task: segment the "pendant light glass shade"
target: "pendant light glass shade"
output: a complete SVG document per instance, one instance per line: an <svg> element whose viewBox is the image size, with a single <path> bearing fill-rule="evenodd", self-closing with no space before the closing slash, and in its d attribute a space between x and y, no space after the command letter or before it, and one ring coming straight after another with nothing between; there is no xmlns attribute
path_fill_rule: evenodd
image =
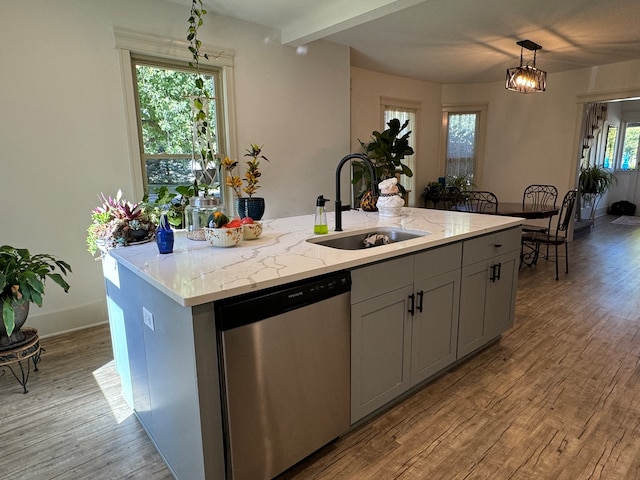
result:
<svg viewBox="0 0 640 480"><path fill-rule="evenodd" d="M543 47L528 40L524 40L516 43L521 46L520 67L507 68L505 89L522 93L531 93L542 92L546 90L546 72L536 68L536 51ZM523 60L523 49L525 48L534 52L533 60L532 64L525 64Z"/></svg>

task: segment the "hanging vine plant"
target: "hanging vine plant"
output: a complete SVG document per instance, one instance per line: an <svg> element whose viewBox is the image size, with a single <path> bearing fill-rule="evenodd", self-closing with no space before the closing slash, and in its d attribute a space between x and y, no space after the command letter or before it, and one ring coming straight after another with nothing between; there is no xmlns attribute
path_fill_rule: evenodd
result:
<svg viewBox="0 0 640 480"><path fill-rule="evenodd" d="M203 8L203 0L192 0L187 33L188 48L193 59L188 64L195 74L195 87L194 94L191 98L192 117L194 133L194 175L196 175L196 184L202 184L211 185L215 180L217 169L217 164L213 147L214 141L212 137L213 132L210 127L209 112L212 97L208 89L200 68L201 59L209 60L209 56L206 52L202 52L202 44L198 36L199 29L204 25L203 17L207 14L207 10ZM196 164L201 172L196 171Z"/></svg>

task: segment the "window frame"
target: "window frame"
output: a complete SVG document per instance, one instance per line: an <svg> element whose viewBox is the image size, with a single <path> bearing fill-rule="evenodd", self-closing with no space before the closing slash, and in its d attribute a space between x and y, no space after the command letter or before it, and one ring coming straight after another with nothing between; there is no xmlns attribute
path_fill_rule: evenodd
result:
<svg viewBox="0 0 640 480"><path fill-rule="evenodd" d="M174 70L184 72L193 75L195 80L195 72L191 71L188 63L176 61L171 61L145 55L131 54L131 68L134 81L134 92L136 103L136 122L138 130L140 165L144 191L148 194L148 175L146 171L146 163L148 159L161 158L167 158L184 159L188 153L188 159L192 160L192 150L183 154L147 154L144 150L144 145L141 119L139 114L141 107L139 104L139 97L136 66L144 66L159 69ZM224 129L224 122L220 122L218 119L224 118L224 101L220 101L216 96L214 117L216 121L216 137L217 151L218 157L228 151L225 140ZM222 92L222 87L221 68L209 65L202 65L200 69L202 77L211 77L214 85L214 92ZM225 183L221 181L221 189Z"/></svg>
<svg viewBox="0 0 640 480"><path fill-rule="evenodd" d="M640 141L636 149L635 159L636 161L634 167L625 169L622 168L624 149L627 136L627 131L630 126L640 129L640 115L623 119L620 131L620 135L619 148L617 149L614 167L614 172L635 172L638 168L638 162L640 154Z"/></svg>
<svg viewBox="0 0 640 480"><path fill-rule="evenodd" d="M620 129L619 125L606 123L606 129L603 129L604 136L603 137L603 146L602 151L601 160L600 164L605 168L610 169L614 169L617 162L617 154L620 136ZM611 156L610 160L611 164L610 166L604 166L607 159L607 152L611 146ZM609 141L609 134L612 130L616 132L615 133L612 146Z"/></svg>
<svg viewBox="0 0 640 480"><path fill-rule="evenodd" d="M442 121L439 154L439 170L442 174L442 176L446 176L446 161L449 120L449 114L470 114L474 113L478 115L476 146L476 157L474 163L474 168L473 183L478 189L482 184L482 177L486 136L486 121L488 106L485 102L477 104L444 104L442 107Z"/></svg>
<svg viewBox="0 0 640 480"><path fill-rule="evenodd" d="M115 46L119 54L124 94L130 161L130 169L132 177L134 198L142 198L145 193L145 180L143 176L142 157L140 153L141 143L138 121L133 64L134 58L143 58L169 64L187 65L192 59L187 42L131 31L124 29L114 28ZM220 114L217 119L219 129L222 134L219 139L221 155L237 158L236 123L234 80L234 61L235 53L230 49L203 44L202 51L209 52L210 61L200 67L218 68L220 72L221 88L219 94ZM226 151L222 151L222 145L226 146Z"/></svg>

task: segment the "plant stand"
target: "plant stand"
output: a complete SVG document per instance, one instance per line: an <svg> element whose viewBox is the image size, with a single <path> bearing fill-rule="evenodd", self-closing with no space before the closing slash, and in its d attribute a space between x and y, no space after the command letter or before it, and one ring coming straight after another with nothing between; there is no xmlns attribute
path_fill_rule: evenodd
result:
<svg viewBox="0 0 640 480"><path fill-rule="evenodd" d="M40 357L43 350L40 346L39 341L39 337L35 328L23 328L22 330L25 335L25 341L19 345L10 350L4 350L0 351L0 366L3 376L7 368L13 375L23 388L23 394L29 393L26 386L31 370L29 361L33 362L34 371L39 371L37 366L40 361ZM19 375L13 368L17 362L21 374ZM22 362L26 360L26 369Z"/></svg>

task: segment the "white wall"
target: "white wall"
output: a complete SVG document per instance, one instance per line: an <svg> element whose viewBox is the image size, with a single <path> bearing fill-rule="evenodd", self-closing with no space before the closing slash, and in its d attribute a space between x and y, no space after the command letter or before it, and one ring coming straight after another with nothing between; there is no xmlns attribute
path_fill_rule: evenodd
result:
<svg viewBox="0 0 640 480"><path fill-rule="evenodd" d="M113 28L117 27L184 40L190 6L154 0L32 0L4 0L0 6L0 142L2 146L0 182L3 204L0 214L0 243L28 248L34 253L53 253L73 265L70 294L65 294L55 285L49 286L42 309L32 308L29 323L44 335L106 321L101 265L86 252L85 238L91 212L101 191L113 196L120 187L129 200L134 187L131 173L120 66L114 43ZM316 194L333 191L335 164L349 149L349 48L326 42L311 43L307 55L297 55L293 48L281 46L274 32L259 26L209 14L200 36L204 43L231 48L236 52L235 63L238 150L242 153L250 142L264 144L264 152L272 162L263 166L261 195L266 198L268 216L272 217L313 212Z"/></svg>

